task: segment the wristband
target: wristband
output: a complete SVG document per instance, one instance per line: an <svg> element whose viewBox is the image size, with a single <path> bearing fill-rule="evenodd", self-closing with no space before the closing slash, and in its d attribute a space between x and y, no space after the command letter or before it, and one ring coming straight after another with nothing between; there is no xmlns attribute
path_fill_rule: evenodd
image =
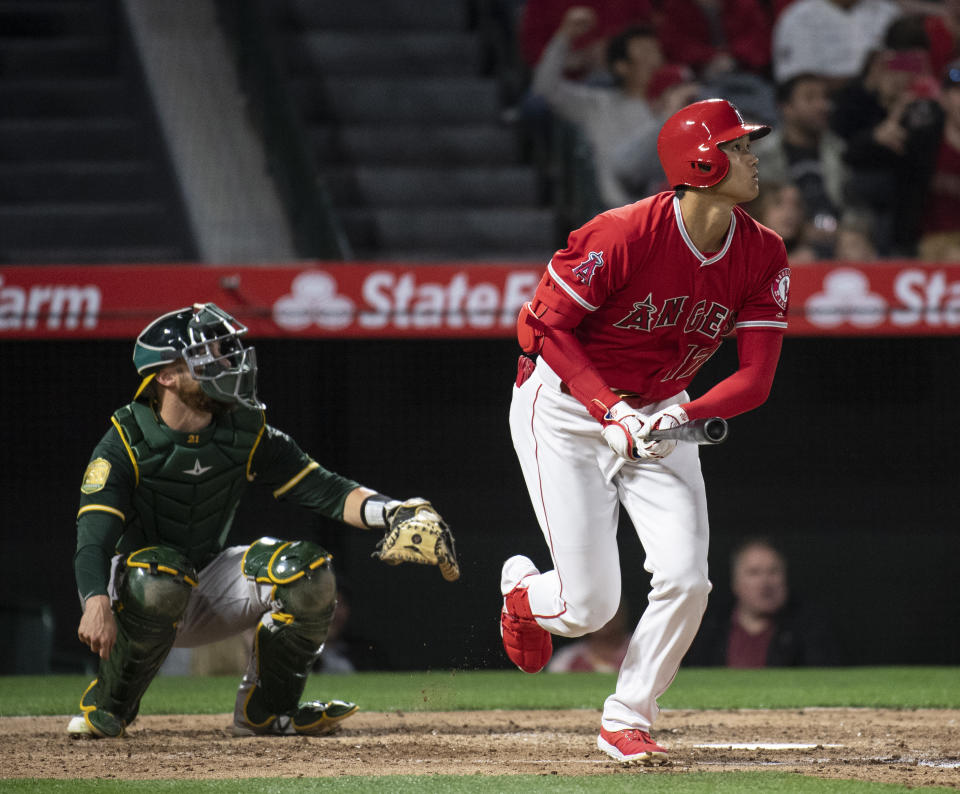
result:
<svg viewBox="0 0 960 794"><path fill-rule="evenodd" d="M387 496L380 494L373 494L365 499L362 503L360 509L361 518L364 524L368 528L376 528L381 529L387 526L386 512L388 508L391 508L401 503L399 501Z"/></svg>

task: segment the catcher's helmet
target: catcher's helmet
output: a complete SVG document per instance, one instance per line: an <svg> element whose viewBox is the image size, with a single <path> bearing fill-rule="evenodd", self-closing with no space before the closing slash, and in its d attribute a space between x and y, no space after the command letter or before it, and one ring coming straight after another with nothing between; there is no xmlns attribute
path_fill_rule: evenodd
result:
<svg viewBox="0 0 960 794"><path fill-rule="evenodd" d="M717 146L748 134L753 141L771 132L770 126L745 123L736 107L725 99L708 99L686 106L667 119L658 136L658 156L671 186L708 187L718 184L726 175L729 169L729 159Z"/></svg>
<svg viewBox="0 0 960 794"><path fill-rule="evenodd" d="M204 303L170 312L156 319L141 332L136 341L133 354L134 366L144 379L137 393L137 397L157 370L182 358L186 362L191 376L200 382L202 390L210 397L219 401L259 409L266 407L256 397L256 379L257 367L254 347L243 347L240 338L248 329L213 303Z"/></svg>

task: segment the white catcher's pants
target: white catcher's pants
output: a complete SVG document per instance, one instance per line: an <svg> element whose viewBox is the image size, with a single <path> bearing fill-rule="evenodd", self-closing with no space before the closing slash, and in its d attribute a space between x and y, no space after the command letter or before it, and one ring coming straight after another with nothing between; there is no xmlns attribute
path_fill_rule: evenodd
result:
<svg viewBox="0 0 960 794"><path fill-rule="evenodd" d="M184 616L179 623L174 647L181 648L195 647L218 641L241 633L256 626L265 613L273 609L269 596L271 588L269 584L257 583L243 575L241 563L248 546L232 546L224 549L198 573L198 586L192 590ZM125 559L121 554L113 557L109 591L111 600L117 600L117 568Z"/></svg>
<svg viewBox="0 0 960 794"><path fill-rule="evenodd" d="M554 569L526 579L531 608L539 625L558 636L575 637L598 630L615 615L621 596L621 568L616 537L620 502L626 509L646 554L644 566L652 576L648 604L634 632L617 680L616 691L605 700L602 723L607 730L630 728L649 730L659 711L657 698L667 690L699 627L711 586L707 576L708 526L705 492L696 444L682 443L665 460L626 464L608 483L604 473L612 470L618 458L602 438L599 425L578 400L561 392L559 379L541 357L533 374L520 388L514 387L510 416L512 438L534 508L552 557ZM689 398L685 393L643 408L648 414ZM625 566L628 577L634 564Z"/></svg>

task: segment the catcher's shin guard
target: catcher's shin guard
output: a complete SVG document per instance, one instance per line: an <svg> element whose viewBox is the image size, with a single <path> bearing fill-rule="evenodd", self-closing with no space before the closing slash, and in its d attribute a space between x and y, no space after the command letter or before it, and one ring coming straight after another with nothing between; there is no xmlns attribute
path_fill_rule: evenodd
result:
<svg viewBox="0 0 960 794"><path fill-rule="evenodd" d="M234 718L234 733L238 735L298 733L316 735L331 732L340 721L356 711L356 705L339 701L299 704L310 668L322 649L336 604L336 588L330 555L318 545L305 541L286 543L269 538L263 538L251 545L244 559L244 573L259 582L272 585L270 600L273 611L264 616L257 628L251 660L238 692Z"/></svg>
<svg viewBox="0 0 960 794"><path fill-rule="evenodd" d="M177 624L185 612L192 587L196 587L196 574L191 563L174 549L157 546L135 551L126 558L119 573L118 600L114 606L117 628L117 639L108 659L100 659L98 675L81 698L81 710L92 735L100 737L118 737L137 715L141 698L169 652L175 640Z"/></svg>

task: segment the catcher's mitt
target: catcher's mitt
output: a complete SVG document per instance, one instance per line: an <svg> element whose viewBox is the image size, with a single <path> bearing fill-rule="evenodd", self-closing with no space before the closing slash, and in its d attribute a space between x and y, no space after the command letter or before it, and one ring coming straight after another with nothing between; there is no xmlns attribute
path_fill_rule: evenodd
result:
<svg viewBox="0 0 960 794"><path fill-rule="evenodd" d="M429 502L421 498L412 498L387 510L386 515L388 526L386 534L379 542L373 556L388 564L395 565L405 562L434 565L438 566L444 579L448 581L456 581L460 575L453 538L448 526Z"/></svg>

